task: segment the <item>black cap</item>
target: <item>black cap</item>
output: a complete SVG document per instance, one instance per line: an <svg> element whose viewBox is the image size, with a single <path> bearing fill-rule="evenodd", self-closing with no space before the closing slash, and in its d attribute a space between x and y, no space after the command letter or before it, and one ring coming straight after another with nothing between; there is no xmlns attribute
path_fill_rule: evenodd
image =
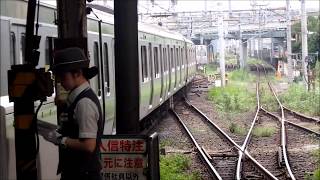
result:
<svg viewBox="0 0 320 180"><path fill-rule="evenodd" d="M59 50L54 53L54 63L52 69L55 72L67 72L72 70L88 68L89 66L89 61L85 55L84 51L81 49L77 47L71 47L65 49Z"/></svg>

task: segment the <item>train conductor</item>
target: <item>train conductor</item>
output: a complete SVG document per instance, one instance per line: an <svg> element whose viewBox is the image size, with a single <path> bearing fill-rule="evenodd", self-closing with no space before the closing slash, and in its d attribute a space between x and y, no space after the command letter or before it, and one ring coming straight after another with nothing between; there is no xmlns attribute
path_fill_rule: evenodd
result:
<svg viewBox="0 0 320 180"><path fill-rule="evenodd" d="M80 180L101 180L101 166L99 156L99 145L101 141L101 137L103 132L104 121L102 115L101 107L97 96L90 87L88 81L98 73L98 71L96 67L89 68L89 61L86 57L82 49L74 47L61 50L55 52L54 59L53 71L60 80L63 87L70 92L67 99L67 107L65 112L61 114L60 125L56 131L51 132L43 136L46 140L60 146L60 153L58 169L58 173L61 173L61 180L71 180L75 179Z"/></svg>

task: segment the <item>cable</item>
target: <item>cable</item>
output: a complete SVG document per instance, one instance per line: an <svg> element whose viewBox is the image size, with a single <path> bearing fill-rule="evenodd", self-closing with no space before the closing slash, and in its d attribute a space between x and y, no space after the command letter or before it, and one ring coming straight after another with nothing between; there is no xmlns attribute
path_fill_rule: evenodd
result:
<svg viewBox="0 0 320 180"><path fill-rule="evenodd" d="M38 118L38 113L40 109L43 104L44 101L42 100L41 99L40 103L37 108L35 114L33 121L34 124L33 125L34 130L36 138L36 146L35 157L39 152L39 144L40 144L39 140L39 136L37 123L38 119L37 116Z"/></svg>
<svg viewBox="0 0 320 180"><path fill-rule="evenodd" d="M40 0L38 0L38 5L37 10L38 8L37 13L36 29L36 35L38 35L39 23L39 18L40 4Z"/></svg>

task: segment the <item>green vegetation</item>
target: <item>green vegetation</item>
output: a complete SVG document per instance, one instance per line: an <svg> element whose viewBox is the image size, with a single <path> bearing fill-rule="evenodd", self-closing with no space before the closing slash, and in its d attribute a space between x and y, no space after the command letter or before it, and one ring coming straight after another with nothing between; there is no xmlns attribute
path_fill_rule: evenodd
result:
<svg viewBox="0 0 320 180"><path fill-rule="evenodd" d="M160 148L164 148L165 146L169 146L173 145L173 140L171 139L165 139L161 140L159 144Z"/></svg>
<svg viewBox="0 0 320 180"><path fill-rule="evenodd" d="M224 112L245 112L249 110L254 108L256 104L255 93L253 93L247 90L246 84L238 84L234 83L236 84L229 84L228 86L222 87L216 87L210 90L208 95L208 99L214 101L215 104L219 111Z"/></svg>
<svg viewBox="0 0 320 180"><path fill-rule="evenodd" d="M242 127L237 124L232 122L229 127L229 131L232 133L240 135L245 135L246 133L246 129Z"/></svg>
<svg viewBox="0 0 320 180"><path fill-rule="evenodd" d="M306 174L305 177L306 180L319 180L320 178L320 149L315 150L312 154L317 160L317 166L318 168L311 174Z"/></svg>
<svg viewBox="0 0 320 180"><path fill-rule="evenodd" d="M278 111L279 107L279 106L269 87L265 82L264 84L260 84L259 94L260 96L260 104L265 108L270 111Z"/></svg>
<svg viewBox="0 0 320 180"><path fill-rule="evenodd" d="M307 21L308 31L312 33L308 35L308 52L313 53L317 52L316 51L320 52L320 48L318 44L320 36L319 38L320 31L319 28L320 26L319 17L317 17L309 16ZM292 52L295 53L301 53L301 46L302 48L301 42L301 38L298 38L298 41L292 43ZM301 33L301 23L299 20L299 22L292 25L292 33L294 36L296 35L300 35ZM297 39L297 37L295 37L293 38Z"/></svg>
<svg viewBox="0 0 320 180"><path fill-rule="evenodd" d="M312 90L308 92L305 87L301 84L293 83L285 93L280 95L280 100L283 104L289 108L290 108L299 112L313 116L320 116L320 90L318 89L317 88L314 92Z"/></svg>
<svg viewBox="0 0 320 180"><path fill-rule="evenodd" d="M273 135L276 131L276 128L274 127L257 127L253 129L252 134L257 137L269 137Z"/></svg>
<svg viewBox="0 0 320 180"><path fill-rule="evenodd" d="M217 65L215 64L209 64L205 65L205 74L208 75L212 75L217 73Z"/></svg>
<svg viewBox="0 0 320 180"><path fill-rule="evenodd" d="M191 162L190 158L185 155L179 154L175 155L160 156L160 179L165 180L199 180L201 179L199 171L195 171L190 173L188 171L190 168Z"/></svg>
<svg viewBox="0 0 320 180"><path fill-rule="evenodd" d="M251 81L251 82L255 81L255 76L247 71L248 70L240 69L239 70L235 70L229 73L228 72L229 80L244 82L244 81L248 82Z"/></svg>

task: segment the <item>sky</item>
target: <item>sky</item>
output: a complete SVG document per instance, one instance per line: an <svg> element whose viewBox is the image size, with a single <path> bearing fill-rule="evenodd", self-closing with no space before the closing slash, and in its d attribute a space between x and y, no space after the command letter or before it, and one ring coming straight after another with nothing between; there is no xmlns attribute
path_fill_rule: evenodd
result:
<svg viewBox="0 0 320 180"><path fill-rule="evenodd" d="M177 5L173 8L171 5L171 0L154 0L156 5L154 6L151 5L150 0L139 0L139 12L143 13L148 11L155 12L165 12L169 9L177 12L186 11L202 11L206 9L207 6L207 10L217 10L222 8L224 10L228 10L229 4L228 0L219 1L213 0L177 0ZM233 10L246 9L251 9L252 6L250 4L255 1L256 3L261 5L265 5L270 8L282 7L286 7L286 0L268 0L270 1L264 0L231 0L231 7ZM306 9L313 9L319 11L319 0L306 0ZM113 7L113 0L96 0L92 3L104 4ZM290 0L291 9L300 9L300 4L301 4L299 0ZM55 5L56 1L54 0L42 0L40 1L50 4Z"/></svg>

